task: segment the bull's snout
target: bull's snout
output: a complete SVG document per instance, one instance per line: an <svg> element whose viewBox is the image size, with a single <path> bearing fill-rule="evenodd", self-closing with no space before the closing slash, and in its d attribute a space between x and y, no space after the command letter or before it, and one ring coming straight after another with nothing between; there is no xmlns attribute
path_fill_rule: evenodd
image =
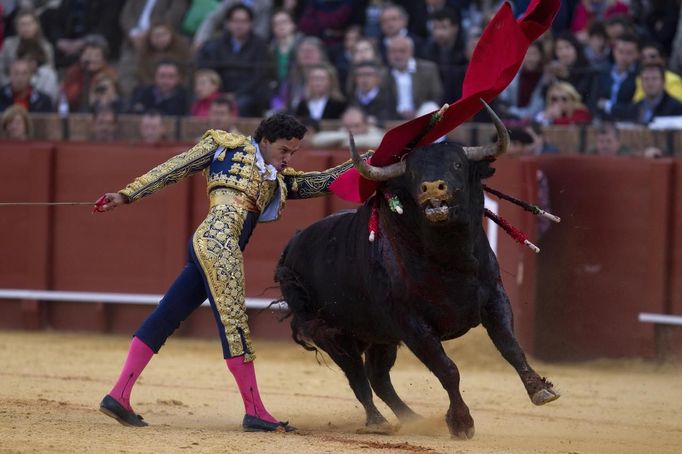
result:
<svg viewBox="0 0 682 454"><path fill-rule="evenodd" d="M448 205L451 196L449 192L447 183L443 180L436 180L434 181L422 182L419 195L419 202L424 208L427 219L432 222L438 222L446 220L448 217L450 209Z"/></svg>
<svg viewBox="0 0 682 454"><path fill-rule="evenodd" d="M446 182L442 180L435 180L437 181L423 182L421 186L421 192L420 197L426 199L440 199L444 197L447 197L448 187Z"/></svg>

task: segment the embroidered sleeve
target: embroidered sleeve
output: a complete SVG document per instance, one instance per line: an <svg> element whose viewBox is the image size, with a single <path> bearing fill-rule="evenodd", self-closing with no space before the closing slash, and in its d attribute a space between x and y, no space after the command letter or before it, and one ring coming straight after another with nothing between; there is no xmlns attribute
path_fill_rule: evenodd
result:
<svg viewBox="0 0 682 454"><path fill-rule="evenodd" d="M209 166L212 160L213 155L218 145L211 135L206 134L199 142L190 149L178 155L159 165L143 175L137 178L123 189L117 192L126 196L130 203L138 200L159 190Z"/></svg>
<svg viewBox="0 0 682 454"><path fill-rule="evenodd" d="M350 160L327 170L316 172L303 172L288 168L282 171L287 189L287 198L292 199L299 199L316 197L328 194L330 193L329 187L334 180L344 172L352 167L352 161ZM362 155L364 159L368 159L373 154L373 150Z"/></svg>

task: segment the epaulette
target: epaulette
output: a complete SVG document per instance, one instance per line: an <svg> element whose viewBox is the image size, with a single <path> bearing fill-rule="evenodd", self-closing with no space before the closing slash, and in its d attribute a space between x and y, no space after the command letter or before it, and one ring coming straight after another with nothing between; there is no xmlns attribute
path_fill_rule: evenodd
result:
<svg viewBox="0 0 682 454"><path fill-rule="evenodd" d="M283 174L281 175L288 176L300 176L304 174L306 172L302 171L298 171L292 168L288 167L287 167L279 173Z"/></svg>
<svg viewBox="0 0 682 454"><path fill-rule="evenodd" d="M231 133L221 130L215 130L211 129L206 131L202 138L209 136L219 145L224 147L227 149L232 149L245 146L251 143L250 138L241 134L235 133Z"/></svg>

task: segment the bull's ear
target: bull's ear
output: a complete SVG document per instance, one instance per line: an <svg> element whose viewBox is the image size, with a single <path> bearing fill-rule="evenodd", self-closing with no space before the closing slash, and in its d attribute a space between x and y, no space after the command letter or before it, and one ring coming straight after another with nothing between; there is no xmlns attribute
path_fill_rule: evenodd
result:
<svg viewBox="0 0 682 454"><path fill-rule="evenodd" d="M481 161L470 161L470 165L472 165L478 175L480 179L486 179L494 175L496 169L490 165L492 161L486 160Z"/></svg>

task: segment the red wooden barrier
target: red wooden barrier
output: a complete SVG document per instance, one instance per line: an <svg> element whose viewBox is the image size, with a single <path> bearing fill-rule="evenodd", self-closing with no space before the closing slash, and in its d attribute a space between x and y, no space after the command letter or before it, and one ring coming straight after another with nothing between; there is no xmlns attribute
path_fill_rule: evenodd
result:
<svg viewBox="0 0 682 454"><path fill-rule="evenodd" d="M64 290L90 290L135 293L162 293L185 262L188 235L189 197L189 183L182 182L129 206L120 207L115 212L92 215L90 208L59 207L55 209L54 224L54 248L52 268L54 288ZM65 143L59 145L56 156L54 193L56 200L94 200L104 192L118 190L139 175L181 150L166 150L125 147L118 145L102 145Z"/></svg>
<svg viewBox="0 0 682 454"><path fill-rule="evenodd" d="M580 359L604 356L653 356L656 348L654 326L637 322L638 312L682 314L682 167L681 162L572 156L554 156L535 159L502 159L495 163L496 175L487 184L530 201L536 201L535 177L538 166L548 175L553 211L564 219L537 242L543 251L537 256L498 230L497 251L504 283L515 311L515 328L525 350L545 359ZM0 288L108 291L139 293L163 293L183 266L190 234L206 213L207 205L204 178L199 175L130 206L108 214L91 215L88 207L66 207L2 208L0 215ZM186 148L149 148L117 145L58 143L3 143L0 147L0 201L65 201L94 200L103 192L117 190L136 176ZM130 333L153 306L3 301L0 305L0 328L45 327ZM312 200L290 201L280 222L258 225L246 252L247 295L273 298L280 296L271 279L280 253L293 232L336 210L354 206L331 196ZM293 166L302 170L319 170L347 160L347 150L319 152L305 151L296 156ZM535 218L513 205L499 201L499 214L536 240ZM181 332L214 338L216 329L210 312L203 307L182 327ZM287 324L275 324L271 314L250 315L255 334L288 335Z"/></svg>
<svg viewBox="0 0 682 454"><path fill-rule="evenodd" d="M667 313L675 315L682 315L682 160L677 160L673 175L674 185L674 191L671 197L672 201L671 206L671 238L670 242L667 246L671 252L670 263L669 267L670 271L670 298L666 305Z"/></svg>
<svg viewBox="0 0 682 454"><path fill-rule="evenodd" d="M51 214L51 207L36 206L34 207L2 207L0 215L0 287L13 287L39 289L46 289L50 287ZM52 201L52 164L54 145L47 143L32 143L4 142L0 148L0 201L11 202ZM21 326L25 328L36 329L43 326L45 314L42 305L36 301L7 301L2 303L2 315L0 319L0 328Z"/></svg>
<svg viewBox="0 0 682 454"><path fill-rule="evenodd" d="M543 241L543 254L539 255L537 316L534 353L543 359L582 359L606 356L638 356L651 357L655 354L654 325L638 323L638 312L664 313L666 309L666 278L669 268L667 260L670 238L666 233L670 220L672 162L598 157L578 157L558 156L540 160L540 166L549 177L553 209L562 216L562 223L553 227Z"/></svg>
<svg viewBox="0 0 682 454"><path fill-rule="evenodd" d="M45 289L49 287L49 276L50 208L43 206L35 207L3 207L0 213L0 247L2 251L2 259L0 263L0 286L20 286L38 289ZM52 201L52 172L53 146L47 143L37 143L28 145L21 143L4 143L0 150L0 166L1 202L12 202Z"/></svg>
<svg viewBox="0 0 682 454"><path fill-rule="evenodd" d="M673 315L682 315L682 160L677 160L673 172L674 189L671 198L670 214L671 222L669 226L662 225L670 228L670 242L666 245L670 253L669 261L668 284L669 292L666 302L666 313ZM675 359L682 362L682 327L667 325L656 326L657 350L659 357Z"/></svg>
<svg viewBox="0 0 682 454"><path fill-rule="evenodd" d="M534 345L533 338L535 330L536 298L535 266L537 258L537 254L516 242L502 230L498 228L496 253L498 260L503 284L511 302L514 313L514 328L520 343L528 353L534 354ZM534 160L511 158L504 158L494 162L495 174L485 182L490 187L532 203L537 203L537 164ZM498 203L498 214L525 233L531 242L538 244L537 220L534 215L525 212L522 208L488 194L488 198ZM547 253L542 250L540 254Z"/></svg>

